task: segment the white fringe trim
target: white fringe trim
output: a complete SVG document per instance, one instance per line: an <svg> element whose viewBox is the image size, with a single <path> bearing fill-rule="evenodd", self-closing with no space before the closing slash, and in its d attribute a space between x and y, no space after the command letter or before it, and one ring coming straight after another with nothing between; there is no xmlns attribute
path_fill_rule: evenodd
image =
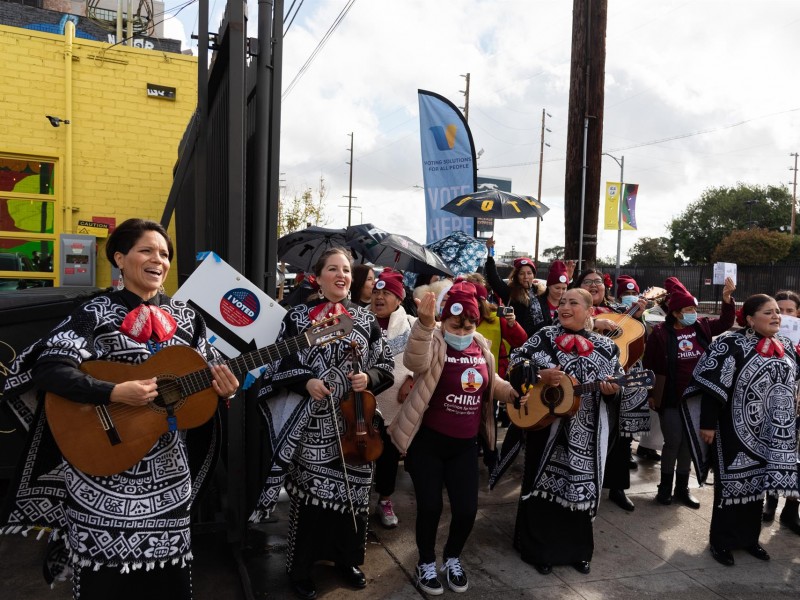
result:
<svg viewBox="0 0 800 600"><path fill-rule="evenodd" d="M721 504L724 506L728 506L749 503L759 501L764 499L764 493L762 492L758 494L743 497L731 498L723 498Z"/></svg>
<svg viewBox="0 0 800 600"><path fill-rule="evenodd" d="M530 493L523 496L520 499L524 501L532 497L537 497L554 502L564 507L574 511L591 511L593 507L593 503L591 501L579 502L570 502L551 493L535 490Z"/></svg>

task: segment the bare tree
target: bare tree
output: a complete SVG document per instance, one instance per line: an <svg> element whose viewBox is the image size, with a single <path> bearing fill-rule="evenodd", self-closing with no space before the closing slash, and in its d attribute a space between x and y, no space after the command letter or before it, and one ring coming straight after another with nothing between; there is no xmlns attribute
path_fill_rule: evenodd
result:
<svg viewBox="0 0 800 600"><path fill-rule="evenodd" d="M328 191L323 176L320 176L318 188L314 190L309 186L299 195L295 192L290 199L284 189L284 194L279 204L278 225L278 236L280 237L311 225L323 226L330 221L325 214L325 199Z"/></svg>

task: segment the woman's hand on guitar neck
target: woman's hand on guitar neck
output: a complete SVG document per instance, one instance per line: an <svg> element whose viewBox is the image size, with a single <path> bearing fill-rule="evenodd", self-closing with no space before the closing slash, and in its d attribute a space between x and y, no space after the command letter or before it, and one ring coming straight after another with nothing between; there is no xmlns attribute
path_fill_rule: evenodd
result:
<svg viewBox="0 0 800 600"><path fill-rule="evenodd" d="M157 380L155 377L151 379L126 381L122 383L116 384L112 390L110 397L111 402L127 404L133 406L142 406L147 404L156 398L158 394L157 389Z"/></svg>
<svg viewBox="0 0 800 600"><path fill-rule="evenodd" d="M618 384L607 381L599 381L600 392L604 395L614 395L619 392L621 388Z"/></svg>
<svg viewBox="0 0 800 600"><path fill-rule="evenodd" d="M647 308L647 301L644 297L640 296L635 303L638 307L637 311L631 315L637 318L642 316Z"/></svg>
<svg viewBox="0 0 800 600"><path fill-rule="evenodd" d="M239 386L239 381L227 365L209 365L213 376L212 386L217 394L223 398L230 398L234 396Z"/></svg>

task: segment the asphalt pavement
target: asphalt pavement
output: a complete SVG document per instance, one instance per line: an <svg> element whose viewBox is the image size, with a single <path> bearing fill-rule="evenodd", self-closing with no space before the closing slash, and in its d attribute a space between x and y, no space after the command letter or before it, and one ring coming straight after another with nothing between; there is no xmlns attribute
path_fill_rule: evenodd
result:
<svg viewBox="0 0 800 600"><path fill-rule="evenodd" d="M557 600L640 599L793 599L800 597L800 537L778 523L764 524L760 540L773 559L764 563L743 552L734 552L736 565L730 568L716 563L709 553L708 538L713 490L709 485L699 489L692 478L692 493L702 501L699 511L678 505L662 506L654 501L659 475L658 463L639 459L628 494L637 508L630 514L603 498L594 524L595 544L591 573L583 576L569 566L557 566L545 577L520 560L511 543L522 472L521 457L495 489L488 491L486 470L482 466L479 511L475 526L461 558L471 585L463 598L516 598ZM195 536L194 591L195 600L293 598L285 574L288 500L283 497L274 522L258 526L248 547L234 551L222 538L209 534ZM369 581L366 589L359 591L345 587L330 564L314 567L319 598L329 600L361 598L416 599L426 596L413 587L413 573L417 558L414 533L414 498L412 482L401 466L394 502L400 521L398 528L385 530L373 515L363 569ZM70 597L70 585L61 583L51 591L41 577L41 558L46 544L17 536L0 536L0 563L3 575L2 598L8 600L62 600ZM449 523L446 495L445 508L440 526L436 552L441 552ZM444 597L456 594L446 588Z"/></svg>

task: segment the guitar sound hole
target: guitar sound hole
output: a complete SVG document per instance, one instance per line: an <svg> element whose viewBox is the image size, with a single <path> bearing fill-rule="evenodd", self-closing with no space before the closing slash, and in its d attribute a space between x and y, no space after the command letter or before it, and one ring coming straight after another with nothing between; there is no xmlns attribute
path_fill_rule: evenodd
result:
<svg viewBox="0 0 800 600"><path fill-rule="evenodd" d="M542 396L542 401L547 407L552 409L560 405L563 400L563 393L560 387L550 386L544 389Z"/></svg>
<svg viewBox="0 0 800 600"><path fill-rule="evenodd" d="M176 381L177 378L173 376L159 376L157 379L158 390L159 394L157 398L152 401L150 407L162 413L166 412L166 407L171 405L173 410L178 410L186 399L181 394L180 386Z"/></svg>

